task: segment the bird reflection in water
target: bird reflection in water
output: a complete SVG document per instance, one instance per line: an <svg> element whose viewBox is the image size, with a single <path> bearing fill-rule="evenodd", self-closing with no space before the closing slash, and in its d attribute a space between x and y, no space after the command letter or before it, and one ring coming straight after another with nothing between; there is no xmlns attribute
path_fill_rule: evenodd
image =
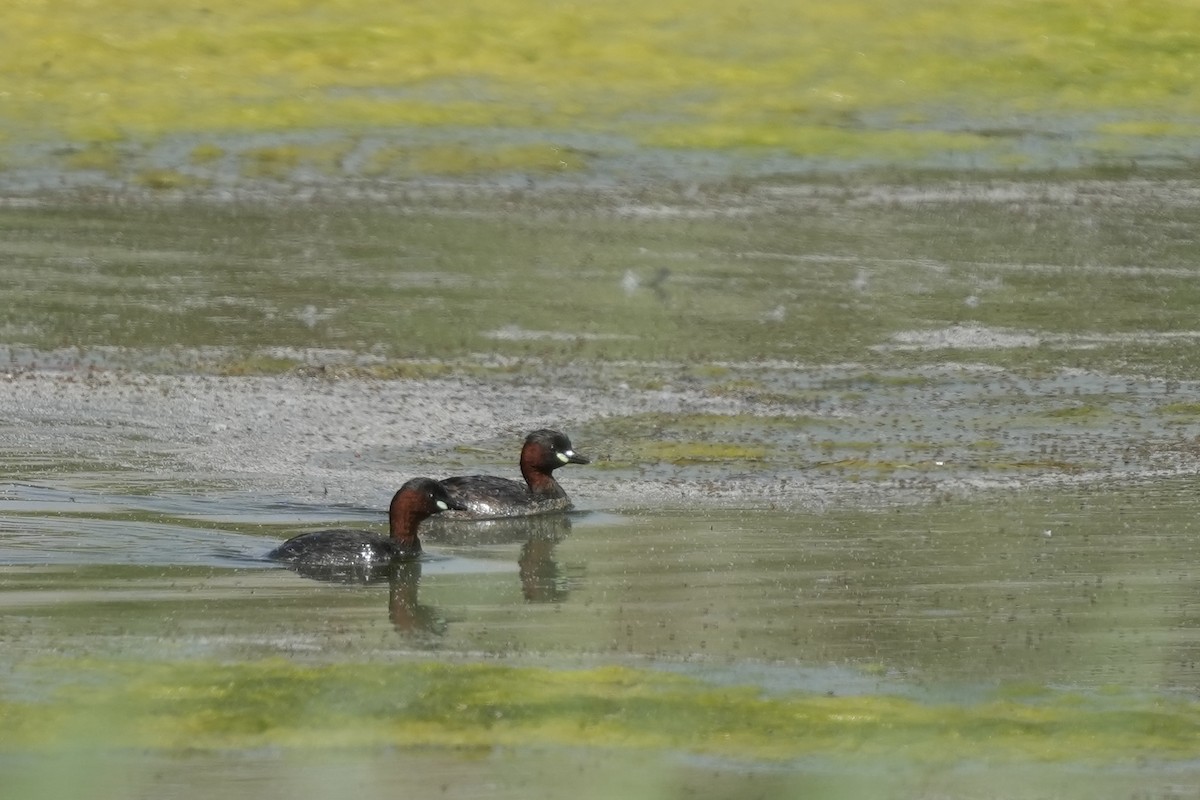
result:
<svg viewBox="0 0 1200 800"><path fill-rule="evenodd" d="M469 521L431 519L422 530L428 541L454 546L487 545L523 542L518 559L519 573L523 595L528 602L561 602L569 596L572 582L565 569L554 559L554 550L557 544L570 533L572 525L570 516L562 514Z"/></svg>
<svg viewBox="0 0 1200 800"><path fill-rule="evenodd" d="M401 633L441 635L445 631L446 623L444 618L435 607L421 604L418 599L422 568L421 560L408 560L381 564L364 564L337 567L291 564L287 566L303 577L324 582L352 585L366 585L387 582L389 587L388 614L394 628Z"/></svg>
<svg viewBox="0 0 1200 800"><path fill-rule="evenodd" d="M522 594L527 602L536 603L562 602L569 596L573 580L554 556L555 546L572 531L570 517L560 514L542 516L454 523L450 525L425 524L420 532L427 541L450 546L489 545L522 542L517 562ZM435 607L418 602L423 562L412 560L380 564L360 564L352 566L322 567L295 564L287 565L301 576L318 581L346 584L378 584L386 581L389 586L388 616L397 633L413 635L443 635L447 626L445 616Z"/></svg>
<svg viewBox="0 0 1200 800"><path fill-rule="evenodd" d="M519 572L524 597L528 602L543 603L564 601L570 593L571 581L561 566L554 558L554 550L558 542L558 538L545 538L541 536L531 536L522 546L518 560ZM568 521L566 528L570 527Z"/></svg>
<svg viewBox="0 0 1200 800"><path fill-rule="evenodd" d="M388 605L389 619L397 632L404 634L431 634L439 636L445 632L447 625L445 618L434 606L421 604L418 599L422 565L419 561L397 563L394 567L389 582L389 600Z"/></svg>

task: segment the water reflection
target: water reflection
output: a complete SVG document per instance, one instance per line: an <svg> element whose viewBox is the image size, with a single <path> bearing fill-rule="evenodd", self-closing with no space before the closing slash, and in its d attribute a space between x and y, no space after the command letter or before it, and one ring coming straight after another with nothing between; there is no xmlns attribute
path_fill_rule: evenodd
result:
<svg viewBox="0 0 1200 800"><path fill-rule="evenodd" d="M571 516L564 514L546 514L544 515L486 520L459 520L434 517L424 523L421 529L421 537L427 541L452 546L486 545L525 542L536 540L557 542L568 536L572 529Z"/></svg>
<svg viewBox="0 0 1200 800"><path fill-rule="evenodd" d="M388 617L393 627L400 634L429 634L440 636L445 633L447 625L445 617L433 606L420 603L418 598L422 571L421 561L412 561L393 565L389 579Z"/></svg>
<svg viewBox="0 0 1200 800"><path fill-rule="evenodd" d="M446 630L445 617L433 606L419 603L419 591L423 568L420 560L409 561L397 561L386 564L360 564L343 566L309 565L294 563L281 565L308 579L331 583L354 585L368 585L387 582L389 587L388 604L388 618L399 633L412 634L428 633L441 636Z"/></svg>
<svg viewBox="0 0 1200 800"><path fill-rule="evenodd" d="M522 542L518 563L523 596L528 602L539 603L561 602L569 596L572 582L565 569L555 558L555 547L571 533L572 523L569 515L552 514L531 517L476 521L438 520L428 528L427 538L432 541L455 546L511 543Z"/></svg>
<svg viewBox="0 0 1200 800"><path fill-rule="evenodd" d="M389 581L396 567L403 562L379 563L357 563L342 565L316 565L293 562L280 562L279 566L289 569L306 578L325 582L347 584L371 584Z"/></svg>
<svg viewBox="0 0 1200 800"><path fill-rule="evenodd" d="M565 601L570 593L571 582L564 569L554 557L554 551L558 540L536 537L530 538L523 544L518 563L523 595L527 601L537 603L551 603Z"/></svg>
<svg viewBox="0 0 1200 800"><path fill-rule="evenodd" d="M428 541L446 547L494 546L521 542L517 563L522 595L528 603L558 603L568 598L575 581L564 566L555 557L555 548L571 532L572 522L567 515L546 515L534 517L452 523L435 525L428 523L422 528L422 535ZM419 599L421 578L425 564L437 564L455 557L428 553L420 560L382 564L359 564L343 566L280 564L308 579L331 583L366 585L387 582L389 586L388 617L396 631L405 634L426 634L443 635L447 628L446 617L434 606L421 603Z"/></svg>

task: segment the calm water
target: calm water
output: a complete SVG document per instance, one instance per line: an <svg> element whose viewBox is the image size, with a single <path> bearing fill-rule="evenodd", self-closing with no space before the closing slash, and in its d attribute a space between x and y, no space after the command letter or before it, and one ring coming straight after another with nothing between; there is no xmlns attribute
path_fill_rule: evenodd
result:
<svg viewBox="0 0 1200 800"><path fill-rule="evenodd" d="M1192 534L1189 499L1198 484L1175 479L1150 488L1021 493L867 512L796 513L754 508L580 511L571 515L504 523L477 536L467 525L427 525L425 558L393 579L364 586L306 579L260 559L275 542L303 526L338 523L382 526L378 514L363 510L290 507L250 496L222 496L218 515L193 498L112 495L16 484L6 486L0 513L0 560L5 564L3 604L29 626L68 621L73 644L125 648L113 635L128 625L155 625L166 616L188 631L178 641L220 658L303 643L319 651L349 639L364 653L398 647L582 665L615 659L763 685L774 691L891 691L930 697L985 694L1004 684L1061 685L1093 690L1115 687L1193 693L1198 685L1194 566L1200 545ZM54 647L63 632L50 628L10 639L5 656L31 658ZM399 619L389 603L399 592L418 606L420 619ZM264 628L289 627L288 642L263 641ZM171 516L171 524L140 521L146 514ZM216 517L227 529L206 527Z"/></svg>
<svg viewBox="0 0 1200 800"><path fill-rule="evenodd" d="M163 371L226 376L301 371L319 394L362 380L362 404L403 403L405 380L447 376L587 399L571 432L597 463L571 475L582 502L574 515L470 528L429 524L424 559L370 585L312 580L260 560L275 543L300 530L329 525L383 526L371 473L383 470L498 470L485 441L347 446L305 415L302 397L281 407L314 441L308 467L355 490L287 492L265 474L223 472L204 445L245 420L233 412L210 423L200 399L150 428L98 413L61 386L32 430L33 411L1 422L0 549L0 780L19 796L190 797L396 796L397 786L446 797L1200 797L1200 623L1194 507L1200 385L1195 384L1193 227L1200 208L1179 186L1080 185L1001 193L956 185L931 189L754 189L738 202L581 200L528 196L332 207L39 205L5 212L2 273L20 296L4 322L8 394L40 366L87 385L90 365L150 382ZM275 418L257 394L247 402L255 420ZM446 413L479 417L467 396Z"/></svg>
<svg viewBox="0 0 1200 800"><path fill-rule="evenodd" d="M105 681L104 663L189 662L251 665L280 658L308 664L389 663L401 683L407 662L500 663L523 669L575 670L614 665L693 677L714 688L758 687L768 698L801 695L909 699L926 708L972 708L1009 692L1068 693L1094 705L1096 717L1192 700L1200 682L1200 620L1190 502L1197 483L1177 480L1155 487L1114 491L1025 492L916 507L803 514L758 508L597 509L488 531L485 544L468 544L454 527L429 532L426 559L375 585L347 585L309 580L255 559L300 523L380 523L369 511L292 505L246 494L201 499L174 494L133 496L20 484L6 485L0 517L3 695L39 698L53 706L64 686ZM528 783L549 787L564 772L596 773L603 789L658 796L717 781L727 791L789 792L823 783L835 797L842 792L986 795L995 768L1014 781L1012 797L1058 785L1063 796L1122 796L1141 786L1171 791L1200 777L1194 762L1118 763L1074 782L1063 777L1093 762L1086 746L1046 764L1036 757L993 768L972 752L958 765L796 750L782 763L596 748L402 751L377 747L319 751L316 760L284 750L251 748L238 755L136 755L123 746L101 757L89 742L96 764L63 775L43 747L0 766L33 793L93 784L96 773L114 797L133 789L191 798L214 769L233 796L283 796L297 785L354 783L371 796L387 796L392 776L416 768L424 788L448 785L452 796L473 796L481 785L497 796L517 796ZM101 724L82 709L59 746L80 748L69 731ZM611 773L633 767L647 771L628 784ZM386 705L388 690L372 688Z"/></svg>

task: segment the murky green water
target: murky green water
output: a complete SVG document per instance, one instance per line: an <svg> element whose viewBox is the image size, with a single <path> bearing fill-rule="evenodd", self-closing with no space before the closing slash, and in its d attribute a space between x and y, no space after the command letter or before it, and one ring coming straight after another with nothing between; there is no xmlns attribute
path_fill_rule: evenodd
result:
<svg viewBox="0 0 1200 800"><path fill-rule="evenodd" d="M753 187L673 194L425 194L372 203L118 205L59 199L0 209L0 272L14 297L0 322L9 363L0 388L10 411L0 425L0 778L20 796L280 797L311 794L593 797L1194 797L1200 780L1200 627L1193 506L1200 389L1194 378L1194 189L1185 183L913 184L907 186ZM312 581L258 560L274 543L300 529L335 523L379 525L380 475L511 470L510 417L495 432L430 443L380 440L367 422L343 435L313 415L314 401L344 391L350 404L418 418L416 381L465 381L439 415L487 430L486 404L515 391L557 407L512 413L557 418L597 464L563 477L581 507L574 515L476 530L430 525L426 559L370 586ZM246 394L210 418L203 384L173 381L195 372ZM291 434L307 449L269 475L250 449L291 446ZM230 434L243 457L220 461L212 443ZM296 374L276 386L233 376Z"/></svg>
<svg viewBox="0 0 1200 800"><path fill-rule="evenodd" d="M132 789L199 797L185 786L218 765L234 796L283 796L299 783L351 781L380 797L400 772L426 790L447 784L453 796L470 796L483 784L508 797L574 770L605 773L596 789L662 797L713 777L730 791L795 791L825 783L834 792L1034 796L1058 781L1065 796L1124 796L1133 788L1195 781L1199 638L1189 479L1122 491L1029 492L875 511L794 512L758 508L589 511L530 527L493 531L484 545L464 544L452 529L427 536L427 560L378 585L323 584L251 561L296 524L337 515L295 508L282 512L257 497L223 497L220 530L209 528L195 502L10 487L2 517L4 699L10 749L4 770L36 793L92 785L97 770L114 797ZM585 699L540 699L538 683L561 674L586 698L616 665L626 686L650 685L595 714ZM698 717L676 730L661 695L668 688ZM723 730L726 716L769 728L745 739ZM999 795L986 788L1000 773L1014 781ZM1073 783L1062 776L1085 768L1102 772ZM772 736L779 712L797 728ZM687 678L684 686L657 687L664 675ZM65 774L57 758L85 758ZM636 780L606 771L645 769ZM472 663L503 673L472 675Z"/></svg>
<svg viewBox="0 0 1200 800"><path fill-rule="evenodd" d="M327 201L56 201L15 203L0 214L0 243L10 301L2 322L5 341L40 348L81 347L83 363L112 356L111 348L135 348L148 360L165 348L192 348L174 357L234 372L285 370L299 358L291 348L349 351L342 359L466 359L484 375L522 370L508 359L536 359L560 365L632 360L630 379L661 382L664 364L706 365L768 359L819 365L846 361L895 367L965 359L1028 370L1093 367L1189 378L1195 371L1194 231L1200 219L1192 184L1183 181L953 182L915 179L912 183L776 184L582 192L521 190L411 189L369 200L333 196ZM444 375L445 366L393 365L384 377Z"/></svg>

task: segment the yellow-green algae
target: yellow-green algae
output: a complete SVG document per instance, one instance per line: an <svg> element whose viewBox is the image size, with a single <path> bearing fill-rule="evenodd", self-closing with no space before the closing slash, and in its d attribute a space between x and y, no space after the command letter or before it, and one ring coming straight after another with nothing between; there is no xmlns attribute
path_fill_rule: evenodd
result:
<svg viewBox="0 0 1200 800"><path fill-rule="evenodd" d="M8 77L0 101L10 143L51 140L80 142L152 141L168 135L447 126L607 133L658 146L696 148L771 148L815 157L875 157L898 161L933 152L969 152L995 147L1017 133L994 120L1039 118L1051 132L1064 118L1100 138L1103 151L1116 142L1192 135L1200 108L1200 6L1187 0L1108 3L939 0L915 5L878 0L798 5L780 0L735 6L713 0L553 4L514 0L382 4L361 0L316 5L295 0L217 0L187 7L163 0L23 0L8 5L0 38L0 70ZM542 163L544 152L536 148L497 159L505 167L516 154Z"/></svg>
<svg viewBox="0 0 1200 800"><path fill-rule="evenodd" d="M268 374L282 374L296 371L301 366L300 362L292 358L271 356L259 353L254 353L242 357L230 358L209 366L217 374L228 376L259 375Z"/></svg>
<svg viewBox="0 0 1200 800"><path fill-rule="evenodd" d="M1162 405L1159 409L1159 413L1166 415L1193 416L1200 415L1200 403L1192 402L1175 402Z"/></svg>
<svg viewBox="0 0 1200 800"><path fill-rule="evenodd" d="M586 162L583 154L570 148L544 143L527 145L495 146L488 149L463 143L444 143L424 146L393 146L382 148L373 154L365 170L368 175L401 177L431 174L458 176L519 170L544 173L569 172L582 169Z"/></svg>
<svg viewBox="0 0 1200 800"><path fill-rule="evenodd" d="M636 449L648 460L678 464L717 462L760 462L765 460L768 451L764 445L711 442L650 442Z"/></svg>
<svg viewBox="0 0 1200 800"><path fill-rule="evenodd" d="M141 171L134 176L134 182L142 186L153 189L182 189L202 185L206 182L172 169L150 169Z"/></svg>
<svg viewBox="0 0 1200 800"><path fill-rule="evenodd" d="M896 755L931 763L983 758L991 761L1092 762L1193 758L1200 740L1200 705L1193 701L1107 694L1096 697L1049 690L1008 692L975 704L932 704L891 696L768 695L749 687L719 687L693 678L621 667L568 670L476 664L429 663L302 665L272 659L235 664L184 662L129 663L86 661L38 665L42 677L66 668L75 679L58 687L43 701L0 699L0 746L7 750L130 747L171 751L278 746L305 749L398 746L580 746L669 750L763 760L787 760L811 754Z"/></svg>
<svg viewBox="0 0 1200 800"><path fill-rule="evenodd" d="M1107 409L1090 404L1074 405L1041 412L1041 416L1057 420L1072 421L1093 421L1109 413Z"/></svg>
<svg viewBox="0 0 1200 800"><path fill-rule="evenodd" d="M669 463L679 465L711 463L737 463L748 465L769 461L781 438L792 439L796 431L813 423L808 416L693 413L641 413L595 421L588 426L587 436L607 442L609 449L604 460L595 465L600 468L620 468L638 464Z"/></svg>
<svg viewBox="0 0 1200 800"><path fill-rule="evenodd" d="M594 424L602 429L606 435L615 438L631 438L669 435L676 436L712 435L718 433L732 434L740 438L744 436L748 428L762 429L781 428L792 430L801 428L814 422L811 417L800 415L721 414L700 412L683 413L647 412L617 417L607 418Z"/></svg>

